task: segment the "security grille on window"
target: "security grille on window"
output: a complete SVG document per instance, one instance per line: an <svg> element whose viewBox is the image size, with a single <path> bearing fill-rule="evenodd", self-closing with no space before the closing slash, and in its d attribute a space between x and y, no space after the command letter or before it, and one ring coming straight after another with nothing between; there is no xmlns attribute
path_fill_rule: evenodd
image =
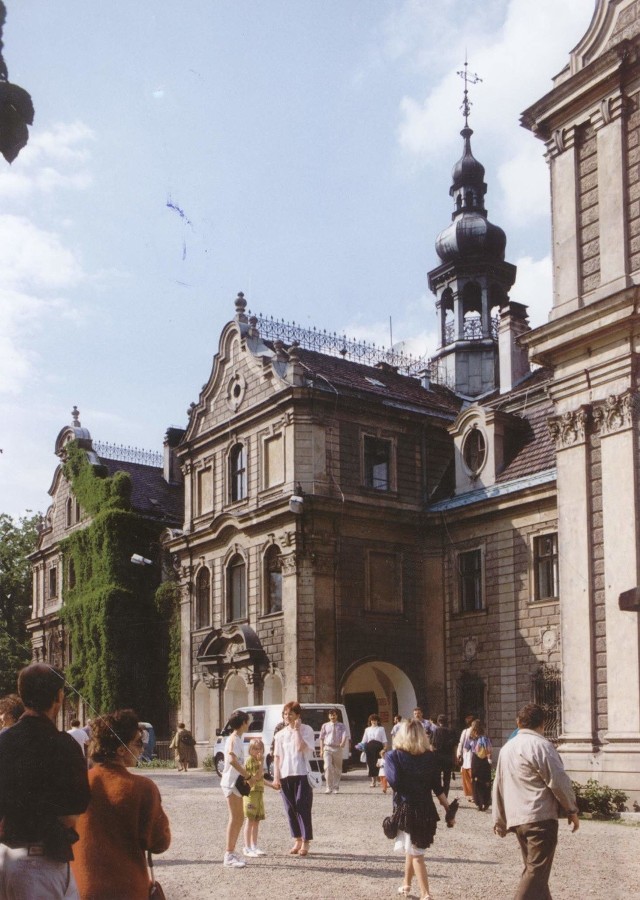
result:
<svg viewBox="0 0 640 900"><path fill-rule="evenodd" d="M535 600L549 599L558 597L558 556L557 533L539 536L534 539Z"/></svg>
<svg viewBox="0 0 640 900"><path fill-rule="evenodd" d="M476 549L458 554L459 600L459 612L471 612L483 609L482 584L482 553L480 549Z"/></svg>
<svg viewBox="0 0 640 900"><path fill-rule="evenodd" d="M265 563L266 593L266 614L274 613L282 611L282 561L279 549L275 546L270 548L266 556Z"/></svg>
<svg viewBox="0 0 640 900"><path fill-rule="evenodd" d="M230 498L232 502L245 499L247 495L246 468L246 451L244 445L238 444L233 449L231 453L229 462L230 472Z"/></svg>
<svg viewBox="0 0 640 900"><path fill-rule="evenodd" d="M542 707L545 713L544 728L544 736L551 740L557 740L562 732L561 679L560 671L556 666L550 665L542 665L532 677L532 689L533 701Z"/></svg>
<svg viewBox="0 0 640 900"><path fill-rule="evenodd" d="M227 568L227 581L228 617L230 621L241 619L246 617L246 569L244 561L239 555L235 555L232 559Z"/></svg>
<svg viewBox="0 0 640 900"><path fill-rule="evenodd" d="M391 441L367 436L364 439L364 480L365 486L383 491L391 490Z"/></svg>
<svg viewBox="0 0 640 900"><path fill-rule="evenodd" d="M210 618L209 612L210 608L210 569L206 566L199 571L196 582L196 621L195 625L197 629L203 628L209 626Z"/></svg>

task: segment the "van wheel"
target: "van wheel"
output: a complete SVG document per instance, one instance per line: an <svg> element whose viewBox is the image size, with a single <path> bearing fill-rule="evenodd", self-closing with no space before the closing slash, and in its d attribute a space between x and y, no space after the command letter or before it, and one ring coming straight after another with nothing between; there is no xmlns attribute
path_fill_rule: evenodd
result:
<svg viewBox="0 0 640 900"><path fill-rule="evenodd" d="M218 754L215 758L215 769L218 774L221 778L224 770L224 754Z"/></svg>

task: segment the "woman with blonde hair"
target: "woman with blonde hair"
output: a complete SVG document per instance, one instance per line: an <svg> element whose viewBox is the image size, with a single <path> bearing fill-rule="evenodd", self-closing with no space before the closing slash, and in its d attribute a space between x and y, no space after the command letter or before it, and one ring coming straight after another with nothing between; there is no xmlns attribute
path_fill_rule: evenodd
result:
<svg viewBox="0 0 640 900"><path fill-rule="evenodd" d="M447 825L452 828L458 801L449 803L443 789L437 760L431 748L429 739L421 723L415 719L402 723L393 741L393 750L385 754L385 769L387 779L394 791L394 813L392 819L398 832L394 849L405 853L404 883L398 890L399 894L407 896L410 892L413 876L417 878L421 900L431 900L426 866L424 856L426 848L432 844L439 819L432 796L432 791L446 812Z"/></svg>

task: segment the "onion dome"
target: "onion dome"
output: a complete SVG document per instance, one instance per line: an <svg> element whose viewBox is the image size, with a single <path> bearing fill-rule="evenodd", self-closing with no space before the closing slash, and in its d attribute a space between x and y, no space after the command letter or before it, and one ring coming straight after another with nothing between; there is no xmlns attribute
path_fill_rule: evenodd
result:
<svg viewBox="0 0 640 900"><path fill-rule="evenodd" d="M442 262L457 261L466 257L481 255L489 259L503 261L506 247L506 235L502 229L488 221L484 202L487 186L484 181L485 171L484 166L472 155L470 139L473 132L466 124L461 132L464 142L463 154L452 169L452 183L449 193L454 199L455 206L452 215L452 223L438 235L435 246L436 252Z"/></svg>

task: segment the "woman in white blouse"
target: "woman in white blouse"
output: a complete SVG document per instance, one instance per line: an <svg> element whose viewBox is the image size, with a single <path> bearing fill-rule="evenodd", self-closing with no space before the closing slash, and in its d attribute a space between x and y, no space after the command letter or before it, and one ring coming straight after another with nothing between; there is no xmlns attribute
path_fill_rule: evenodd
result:
<svg viewBox="0 0 640 900"><path fill-rule="evenodd" d="M243 737L249 726L249 715L243 711L237 711L231 714L228 725L232 730L225 744L224 769L221 777L220 786L227 800L229 815L226 837L227 841L223 864L227 867L238 868L244 867L245 863L235 852L236 843L244 820L243 799L235 784L239 775L243 776L248 782L251 787L257 779L250 778L244 766L245 755Z"/></svg>
<svg viewBox="0 0 640 900"><path fill-rule="evenodd" d="M387 738L385 730L380 724L380 717L376 714L371 714L368 719L368 727L365 729L361 744L364 744L364 750L366 757L368 769L368 773L371 779L370 786L375 788L379 782L377 763L381 752L387 748Z"/></svg>
<svg viewBox="0 0 640 900"><path fill-rule="evenodd" d="M313 729L301 721L302 708L297 701L291 701L283 707L283 717L286 726L275 736L274 763L274 788L281 789L284 807L288 818L290 830L294 843L290 851L291 855L307 856L309 852L309 843L313 839L312 814L313 790L308 781L309 761L313 756L315 741Z"/></svg>

